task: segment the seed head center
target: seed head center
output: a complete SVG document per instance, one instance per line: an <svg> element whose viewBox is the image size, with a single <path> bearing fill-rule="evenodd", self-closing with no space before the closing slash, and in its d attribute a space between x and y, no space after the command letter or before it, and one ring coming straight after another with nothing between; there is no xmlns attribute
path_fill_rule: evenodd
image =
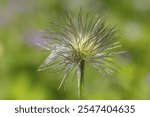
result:
<svg viewBox="0 0 150 117"><path fill-rule="evenodd" d="M85 58L91 55L93 53L91 51L92 43L89 43L89 39L88 35L81 35L81 34L77 37L79 38L74 39L74 42L72 44L77 53L80 57Z"/></svg>

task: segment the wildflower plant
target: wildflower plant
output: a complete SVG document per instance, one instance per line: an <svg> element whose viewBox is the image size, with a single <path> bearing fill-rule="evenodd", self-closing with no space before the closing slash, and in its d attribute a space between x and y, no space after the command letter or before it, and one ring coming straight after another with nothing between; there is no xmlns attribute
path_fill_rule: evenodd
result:
<svg viewBox="0 0 150 117"><path fill-rule="evenodd" d="M58 89L62 86L62 84L66 82L69 75L74 69L75 72L75 76L77 80L78 89L78 93L79 97L82 97L84 90L83 92L84 86L84 79L85 65L89 65L96 69L99 73L105 77L112 77L113 73L117 70L114 63L113 62L113 58L118 54L123 52L118 51L118 49L121 46L118 40L118 38L115 27L107 26L106 25L105 21L99 16L94 17L90 15L89 14L89 13L84 14L80 11L76 19L72 19L71 16L67 15L66 14L67 20L66 24L62 25L61 25L54 23L50 23L52 27L52 28L46 30L47 35L45 37L49 40L48 42L48 46L46 46L39 44L37 44L50 52L50 54L49 55L39 67L38 70L39 71L47 69L52 69L57 71L62 70L64 72L62 80Z"/></svg>

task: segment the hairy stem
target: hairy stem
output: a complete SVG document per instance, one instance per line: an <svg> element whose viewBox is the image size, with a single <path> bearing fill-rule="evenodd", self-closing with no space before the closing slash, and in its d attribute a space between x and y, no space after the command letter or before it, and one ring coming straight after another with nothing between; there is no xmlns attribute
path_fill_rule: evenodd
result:
<svg viewBox="0 0 150 117"><path fill-rule="evenodd" d="M78 76L77 78L78 82L78 95L81 100L83 98L84 90L84 73L85 61L83 60L81 60L78 66L78 74L77 72Z"/></svg>

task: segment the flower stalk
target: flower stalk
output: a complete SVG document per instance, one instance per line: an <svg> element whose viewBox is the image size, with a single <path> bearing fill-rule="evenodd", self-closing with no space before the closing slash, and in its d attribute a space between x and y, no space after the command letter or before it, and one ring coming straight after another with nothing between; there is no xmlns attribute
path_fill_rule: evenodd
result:
<svg viewBox="0 0 150 117"><path fill-rule="evenodd" d="M79 62L77 74L78 88L78 93L79 99L82 99L84 94L84 70L85 64L85 60L82 60Z"/></svg>

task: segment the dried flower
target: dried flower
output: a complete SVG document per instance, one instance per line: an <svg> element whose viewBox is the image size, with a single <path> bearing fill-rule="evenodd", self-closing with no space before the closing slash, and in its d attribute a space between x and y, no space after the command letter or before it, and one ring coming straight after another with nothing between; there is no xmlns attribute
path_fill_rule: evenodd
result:
<svg viewBox="0 0 150 117"><path fill-rule="evenodd" d="M67 14L67 18L68 22L64 25L60 25L52 23L53 28L47 30L48 36L46 36L50 41L48 45L48 47L38 44L47 50L50 51L50 54L45 60L39 67L39 71L50 68L52 69L59 70L64 70L64 75L60 84L58 90L67 79L72 70L75 69L75 73L78 83L78 95L81 97L83 93L84 75L84 69L86 64L90 65L103 75L104 77L109 76L111 76L113 73L117 68L113 65L112 58L121 52L116 51L118 50L116 49L120 47L120 44L116 35L115 25L114 27L108 26L105 25L105 21L100 17L99 16L95 17L91 16L87 13L86 15L83 15L82 11L80 11L78 16L75 21L68 15Z"/></svg>

